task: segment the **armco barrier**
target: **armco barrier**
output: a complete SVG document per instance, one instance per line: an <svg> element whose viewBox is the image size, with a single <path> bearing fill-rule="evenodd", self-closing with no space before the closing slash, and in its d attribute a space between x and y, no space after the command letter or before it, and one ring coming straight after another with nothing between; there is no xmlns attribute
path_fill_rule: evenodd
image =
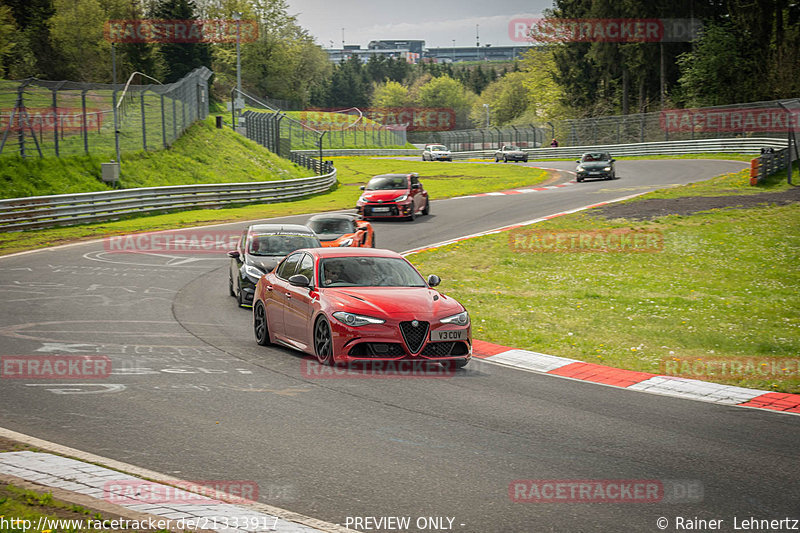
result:
<svg viewBox="0 0 800 533"><path fill-rule="evenodd" d="M588 151L608 151L614 156L674 155L697 153L759 153L761 148L768 147L778 149L786 147L787 141L784 139L768 138L740 138L706 139L610 145L576 146L553 148L523 149L531 159L553 159L576 158ZM400 149L380 149L374 150L366 149L323 150L323 155L327 157L340 156L421 156L422 150ZM453 152L453 159L494 159L495 149L463 152ZM297 151L312 156L314 151Z"/></svg>
<svg viewBox="0 0 800 533"><path fill-rule="evenodd" d="M756 185L761 182L769 176L782 170L788 168L790 159L790 149L787 147L782 149L763 153L760 157L751 160L750 181L750 185Z"/></svg>
<svg viewBox="0 0 800 533"><path fill-rule="evenodd" d="M134 213L170 211L203 208L215 208L230 204L259 203L271 203L294 199L330 190L337 183L337 174L335 168L327 175L278 181L156 187L124 190L19 198L0 200L0 231L8 231L57 226L111 219Z"/></svg>

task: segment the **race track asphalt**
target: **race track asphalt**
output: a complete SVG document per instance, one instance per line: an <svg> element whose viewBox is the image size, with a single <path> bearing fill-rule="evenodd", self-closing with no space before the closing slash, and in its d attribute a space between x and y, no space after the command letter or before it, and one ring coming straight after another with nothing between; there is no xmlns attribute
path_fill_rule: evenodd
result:
<svg viewBox="0 0 800 533"><path fill-rule="evenodd" d="M0 379L0 426L188 480L251 480L259 483L260 501L342 525L348 516L402 516L454 518L454 532L657 531L656 519L666 517L673 532L676 517L722 519L720 531L734 531L734 518L799 518L800 417L647 394L507 368L476 359L452 378L382 379L355 378L323 379L306 373L300 354L281 348L257 346L252 338L250 310L237 308L227 289L227 259L222 253L177 257L166 254L112 253L96 242L0 258L0 352L3 356L60 354L107 355L115 371L106 379L66 380ZM528 194L433 200L431 215L413 222L375 222L378 245L400 251L669 185L691 182L743 168L745 163L703 160L618 161L618 180L582 183ZM510 500L509 485L515 480L653 480L670 488L670 500L657 503L518 503ZM186 232L240 231L242 223ZM543 162L542 166L572 170L574 163ZM303 223L307 216L280 219Z"/></svg>

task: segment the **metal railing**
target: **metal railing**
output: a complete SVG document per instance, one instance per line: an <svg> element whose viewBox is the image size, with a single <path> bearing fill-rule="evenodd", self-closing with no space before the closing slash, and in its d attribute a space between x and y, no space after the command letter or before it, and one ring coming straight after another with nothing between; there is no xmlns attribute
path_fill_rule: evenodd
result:
<svg viewBox="0 0 800 533"><path fill-rule="evenodd" d="M213 72L202 66L175 83L164 85L152 84L148 85L102 84L39 80L34 78L11 81L0 80L0 154L25 157L69 156L85 154L113 154L117 151L134 151L167 148L195 121L208 115L208 81Z"/></svg>
<svg viewBox="0 0 800 533"><path fill-rule="evenodd" d="M788 146L778 150L770 149L764 150L760 156L751 160L750 181L750 185L756 185L762 183L767 177L785 169L789 169L792 162L792 149ZM791 173L788 176L789 183L791 183Z"/></svg>
<svg viewBox="0 0 800 533"><path fill-rule="evenodd" d="M532 160L541 159L572 159L590 151L608 151L614 156L669 155L699 153L759 153L761 149L767 147L778 149L786 147L787 140L774 138L732 138L730 139L707 139L688 141L677 141L612 145L598 145L552 148L523 149ZM323 156L421 156L422 150L375 150L363 149L353 150L323 150ZM495 149L470 151L452 152L453 160L482 159L494 159Z"/></svg>
<svg viewBox="0 0 800 533"><path fill-rule="evenodd" d="M328 191L337 184L336 170L332 169L327 174L313 177L278 181L157 187L86 193L44 196L0 200L0 232L67 225L120 218L127 215L204 208L214 208L233 204L262 203L272 203L290 200Z"/></svg>

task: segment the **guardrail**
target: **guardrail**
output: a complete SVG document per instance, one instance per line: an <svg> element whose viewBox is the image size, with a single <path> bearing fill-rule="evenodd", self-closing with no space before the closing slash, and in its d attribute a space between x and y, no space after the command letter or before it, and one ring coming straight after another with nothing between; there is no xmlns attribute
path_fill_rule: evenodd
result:
<svg viewBox="0 0 800 533"><path fill-rule="evenodd" d="M531 159L551 159L576 158L588 151L608 151L614 156L665 155L699 153L758 153L762 148L767 147L778 149L786 147L787 141L783 139L768 138L740 138L706 139L609 145L577 146L554 148L523 149ZM370 150L366 149L323 150L323 155L328 157L335 156L421 156L422 150L399 149L395 150L387 149ZM495 149L451 153L454 160L475 159L494 159ZM313 153L313 151L298 151L297 153Z"/></svg>
<svg viewBox="0 0 800 533"><path fill-rule="evenodd" d="M789 167L790 161L790 149L787 147L779 150L768 149L762 152L762 155L751 160L750 181L750 185L756 185L760 183L769 176Z"/></svg>
<svg viewBox="0 0 800 533"><path fill-rule="evenodd" d="M329 173L320 176L278 181L155 187L123 190L8 199L0 200L0 232L67 225L85 222L114 219L128 214L152 212L164 212L200 208L215 208L231 204L260 203L274 203L298 198L330 190L337 182L337 172L333 168Z"/></svg>

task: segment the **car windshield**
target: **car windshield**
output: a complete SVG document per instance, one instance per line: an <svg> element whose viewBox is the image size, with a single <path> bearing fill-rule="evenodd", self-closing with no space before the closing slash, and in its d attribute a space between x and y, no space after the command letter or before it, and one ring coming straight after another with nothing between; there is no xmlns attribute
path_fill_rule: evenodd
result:
<svg viewBox="0 0 800 533"><path fill-rule="evenodd" d="M403 258L350 256L346 257L325 258L320 263L319 271L320 287L426 287L423 277Z"/></svg>
<svg viewBox="0 0 800 533"><path fill-rule="evenodd" d="M611 158L608 153L587 153L582 156L582 162L590 162L609 161Z"/></svg>
<svg viewBox="0 0 800 533"><path fill-rule="evenodd" d="M353 223L351 220L343 219L319 219L315 220L310 220L307 225L317 234L335 234L340 235L354 232Z"/></svg>
<svg viewBox="0 0 800 533"><path fill-rule="evenodd" d="M371 179L365 189L368 190L389 190L404 189L408 188L406 176L379 176Z"/></svg>
<svg viewBox="0 0 800 533"><path fill-rule="evenodd" d="M437 146L432 146L430 147L430 151L447 151L447 148L444 146L439 145Z"/></svg>
<svg viewBox="0 0 800 533"><path fill-rule="evenodd" d="M320 246L316 237L310 235L296 234L255 234L250 237L248 249L248 254L259 256L275 256L282 257L298 249L305 248L316 248Z"/></svg>
<svg viewBox="0 0 800 533"><path fill-rule="evenodd" d="M521 150L517 147L512 145L513 146L507 146L505 147L507 151L517 151Z"/></svg>

